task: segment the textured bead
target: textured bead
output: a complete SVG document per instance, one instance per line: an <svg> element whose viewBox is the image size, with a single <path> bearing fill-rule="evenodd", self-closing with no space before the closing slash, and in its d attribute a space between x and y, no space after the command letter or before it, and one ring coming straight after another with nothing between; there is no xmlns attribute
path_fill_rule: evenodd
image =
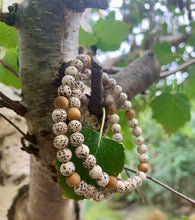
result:
<svg viewBox="0 0 195 220"><path fill-rule="evenodd" d="M89 149L87 145L84 144L80 145L80 146L76 148L75 153L75 154L78 158L82 158L82 159L86 158L89 154Z"/></svg>
<svg viewBox="0 0 195 220"><path fill-rule="evenodd" d="M58 95L60 95L68 97L68 98L71 97L72 93L71 88L69 86L65 85L62 85L58 87Z"/></svg>
<svg viewBox="0 0 195 220"><path fill-rule="evenodd" d="M148 155L146 154L139 154L137 158L140 163L147 163L149 159Z"/></svg>
<svg viewBox="0 0 195 220"><path fill-rule="evenodd" d="M89 199L93 198L96 191L96 190L95 186L88 184L87 189L85 195L85 197Z"/></svg>
<svg viewBox="0 0 195 220"><path fill-rule="evenodd" d="M142 184L142 179L138 176L134 176L133 178L135 181L137 185L137 187L140 187Z"/></svg>
<svg viewBox="0 0 195 220"><path fill-rule="evenodd" d="M119 99L121 103L125 103L125 101L126 101L128 97L126 93L122 92L121 92L119 96Z"/></svg>
<svg viewBox="0 0 195 220"><path fill-rule="evenodd" d="M60 109L58 108L63 109L64 109L64 110L68 108L69 102L67 98L63 96L57 96L54 101L54 104L55 108Z"/></svg>
<svg viewBox="0 0 195 220"><path fill-rule="evenodd" d="M106 111L108 115L112 115L116 113L117 112L116 107L112 104L106 107Z"/></svg>
<svg viewBox="0 0 195 220"><path fill-rule="evenodd" d="M88 76L85 74L80 74L79 77L80 80L86 84L87 84L88 80Z"/></svg>
<svg viewBox="0 0 195 220"><path fill-rule="evenodd" d="M83 62L79 59L74 59L76 60L71 60L70 63L70 65L75 67L80 71L82 71L83 67Z"/></svg>
<svg viewBox="0 0 195 220"><path fill-rule="evenodd" d="M117 188L113 191L116 193L124 193L125 189L125 185L123 181L119 180L118 181Z"/></svg>
<svg viewBox="0 0 195 220"><path fill-rule="evenodd" d="M121 105L121 109L125 111L127 111L131 109L132 105L130 101L126 101Z"/></svg>
<svg viewBox="0 0 195 220"><path fill-rule="evenodd" d="M118 185L118 182L116 177L110 176L109 178L109 182L106 186L107 189L112 190L116 189Z"/></svg>
<svg viewBox="0 0 195 220"><path fill-rule="evenodd" d="M104 195L101 190L96 190L94 194L93 199L95 202L100 202L104 199Z"/></svg>
<svg viewBox="0 0 195 220"><path fill-rule="evenodd" d="M89 176L93 179L97 179L101 177L102 175L102 168L98 165L94 165L92 169L89 170Z"/></svg>
<svg viewBox="0 0 195 220"><path fill-rule="evenodd" d="M113 104L114 100L113 96L112 95L108 95L108 97L107 95L104 101L105 105L107 106Z"/></svg>
<svg viewBox="0 0 195 220"><path fill-rule="evenodd" d="M61 109L55 109L52 113L52 118L54 122L62 122L66 121L67 117L67 114L65 110Z"/></svg>
<svg viewBox="0 0 195 220"><path fill-rule="evenodd" d="M88 77L88 81L91 77L91 70L86 68L83 72L83 74L84 74Z"/></svg>
<svg viewBox="0 0 195 220"><path fill-rule="evenodd" d="M123 138L121 134L119 133L115 133L112 137L112 139L118 142L122 142Z"/></svg>
<svg viewBox="0 0 195 220"><path fill-rule="evenodd" d="M133 119L135 116L135 112L134 111L130 109L131 110L126 111L125 113L125 117L129 120Z"/></svg>
<svg viewBox="0 0 195 220"><path fill-rule="evenodd" d="M71 65L65 69L65 75L70 75L74 77L75 79L78 73L78 69L74 66L72 65L71 67Z"/></svg>
<svg viewBox="0 0 195 220"><path fill-rule="evenodd" d="M147 177L145 173L141 171L136 174L142 179L140 180L145 181Z"/></svg>
<svg viewBox="0 0 195 220"><path fill-rule="evenodd" d="M68 123L68 128L70 132L74 133L78 132L82 129L82 125L80 121L76 120L73 120Z"/></svg>
<svg viewBox="0 0 195 220"><path fill-rule="evenodd" d="M65 85L69 86L70 88L74 88L75 86L75 80L73 76L69 75L65 75L62 79L62 84Z"/></svg>
<svg viewBox="0 0 195 220"><path fill-rule="evenodd" d="M60 149L66 148L68 146L69 142L69 140L67 136L65 135L59 135L55 137L54 140L54 144L55 148Z"/></svg>
<svg viewBox="0 0 195 220"><path fill-rule="evenodd" d="M121 126L118 124L113 124L111 127L111 132L115 134L115 133L119 133L121 130Z"/></svg>
<svg viewBox="0 0 195 220"><path fill-rule="evenodd" d="M103 190L102 192L104 196L104 199L109 199L112 195L112 193L111 192L107 190Z"/></svg>
<svg viewBox="0 0 195 220"><path fill-rule="evenodd" d="M119 96L122 91L122 87L118 85L117 85L113 88L112 92L114 94L112 95Z"/></svg>
<svg viewBox="0 0 195 220"><path fill-rule="evenodd" d="M74 173L67 177L66 178L66 184L71 187L77 187L80 183L80 179L81 181L80 175L78 173L74 172Z"/></svg>
<svg viewBox="0 0 195 220"><path fill-rule="evenodd" d="M82 97L82 93L80 89L73 89L72 92L72 97L75 97L79 99L79 101Z"/></svg>
<svg viewBox="0 0 195 220"><path fill-rule="evenodd" d="M138 126L138 120L134 118L132 119L128 122L128 126L131 128L136 128L134 127Z"/></svg>
<svg viewBox="0 0 195 220"><path fill-rule="evenodd" d="M140 144L137 148L137 152L140 154L143 154L147 152L148 150L147 146L143 144L141 146Z"/></svg>
<svg viewBox="0 0 195 220"><path fill-rule="evenodd" d="M72 152L67 148L63 148L65 149L58 150L56 156L59 161L65 163L69 161L70 159L71 161L72 156Z"/></svg>
<svg viewBox="0 0 195 220"><path fill-rule="evenodd" d="M114 114L110 116L109 119L110 123L115 124L117 124L118 123L120 119L118 115L116 114Z"/></svg>
<svg viewBox="0 0 195 220"><path fill-rule="evenodd" d="M84 195L87 191L88 184L84 181L81 181L77 187L74 187L74 190L77 195Z"/></svg>
<svg viewBox="0 0 195 220"><path fill-rule="evenodd" d="M112 78L109 78L107 81L107 86L106 84L105 88L109 88L113 89L116 85L116 80Z"/></svg>
<svg viewBox="0 0 195 220"><path fill-rule="evenodd" d="M107 73L105 72L103 72L102 75L102 79L103 83L104 81L108 81L109 77Z"/></svg>
<svg viewBox="0 0 195 220"><path fill-rule="evenodd" d="M135 127L134 129L133 127L132 134L137 137L141 135L142 133L142 129L139 127Z"/></svg>
<svg viewBox="0 0 195 220"><path fill-rule="evenodd" d="M143 172L146 173L148 171L149 167L147 163L140 163L138 166L138 170Z"/></svg>
<svg viewBox="0 0 195 220"><path fill-rule="evenodd" d="M85 54L80 54L75 58L81 60L83 64L83 67L86 67L88 63L88 60Z"/></svg>
<svg viewBox="0 0 195 220"><path fill-rule="evenodd" d="M80 91L83 92L85 91L85 84L81 81L77 81L75 85L75 88L82 90Z"/></svg>
<svg viewBox="0 0 195 220"><path fill-rule="evenodd" d="M87 66L85 67L90 68L91 66L91 57L88 55L84 55L87 57L88 61Z"/></svg>
<svg viewBox="0 0 195 220"><path fill-rule="evenodd" d="M83 160L83 166L88 169L92 169L95 164L96 164L96 160L95 156L94 156L90 154Z"/></svg>
<svg viewBox="0 0 195 220"><path fill-rule="evenodd" d="M70 139L70 144L73 146L77 147L83 144L84 140L84 137L81 133L77 132L78 133L74 133L70 136L69 141Z"/></svg>
<svg viewBox="0 0 195 220"><path fill-rule="evenodd" d="M68 127L66 123L62 122L58 122L54 124L53 127L53 131L55 135L63 135L67 134L68 130Z"/></svg>
<svg viewBox="0 0 195 220"><path fill-rule="evenodd" d="M142 145L144 142L144 138L141 136L137 137L136 137L134 141L135 144L138 145Z"/></svg>
<svg viewBox="0 0 195 220"><path fill-rule="evenodd" d="M122 178L121 174L119 173L117 177L117 180L121 180Z"/></svg>
<svg viewBox="0 0 195 220"><path fill-rule="evenodd" d="M75 166L73 162L70 161L66 163L62 163L60 167L60 173L65 176L69 176L74 173L75 170Z"/></svg>
<svg viewBox="0 0 195 220"><path fill-rule="evenodd" d="M100 178L99 177L96 181L99 186L105 187L109 182L109 175L107 173L103 172Z"/></svg>
<svg viewBox="0 0 195 220"><path fill-rule="evenodd" d="M69 100L69 107L72 108L70 107L80 108L81 104L80 100L78 98L74 97L70 97Z"/></svg>
<svg viewBox="0 0 195 220"><path fill-rule="evenodd" d="M67 113L67 116L70 121L73 120L79 120L81 116L81 114L79 110L77 108L73 107L71 109L70 107Z"/></svg>
<svg viewBox="0 0 195 220"><path fill-rule="evenodd" d="M133 190L129 181L125 181L123 182L125 186L124 193L128 193Z"/></svg>
<svg viewBox="0 0 195 220"><path fill-rule="evenodd" d="M137 184L133 176L132 178L128 178L127 180L130 184L131 186L131 190L135 190L137 188Z"/></svg>

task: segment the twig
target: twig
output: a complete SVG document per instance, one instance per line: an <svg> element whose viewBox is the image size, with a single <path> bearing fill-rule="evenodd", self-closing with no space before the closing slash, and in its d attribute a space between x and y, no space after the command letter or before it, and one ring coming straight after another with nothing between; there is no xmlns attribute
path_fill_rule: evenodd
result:
<svg viewBox="0 0 195 220"><path fill-rule="evenodd" d="M147 179L149 179L154 182L170 191L175 194L191 203L194 207L195 205L195 200L192 199L173 189L165 184L159 181L152 177L147 175ZM135 173L136 173L138 172L134 170L126 167L124 167L125 170Z"/></svg>
<svg viewBox="0 0 195 220"><path fill-rule="evenodd" d="M2 60L0 58L0 63L7 69L11 72L18 78L19 78L19 75L15 70Z"/></svg>
<svg viewBox="0 0 195 220"><path fill-rule="evenodd" d="M159 79L164 78L175 73L184 69L191 65L195 64L195 59L192 59L187 62L181 65L177 68L173 70L160 73L159 78L161 78Z"/></svg>
<svg viewBox="0 0 195 220"><path fill-rule="evenodd" d="M124 68L116 67L112 67L110 68L104 67L103 70L104 71L108 74L110 75L111 74L115 74L123 69Z"/></svg>
<svg viewBox="0 0 195 220"><path fill-rule="evenodd" d="M143 204L145 204L145 200L143 196L139 191L138 189L135 189L135 191L139 196Z"/></svg>

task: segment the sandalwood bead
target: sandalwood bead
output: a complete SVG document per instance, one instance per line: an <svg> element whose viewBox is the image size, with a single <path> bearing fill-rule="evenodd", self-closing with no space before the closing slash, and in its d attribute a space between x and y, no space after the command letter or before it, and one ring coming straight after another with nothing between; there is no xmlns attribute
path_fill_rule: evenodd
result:
<svg viewBox="0 0 195 220"><path fill-rule="evenodd" d="M74 172L73 174L67 177L66 178L66 184L71 187L77 187L79 184L81 180L80 175L78 173Z"/></svg>
<svg viewBox="0 0 195 220"><path fill-rule="evenodd" d="M112 115L116 113L117 112L116 107L112 104L108 106L107 105L106 111L108 115Z"/></svg>
<svg viewBox="0 0 195 220"><path fill-rule="evenodd" d="M125 112L125 117L129 120L133 119L135 115L135 112L133 110L129 110Z"/></svg>
<svg viewBox="0 0 195 220"><path fill-rule="evenodd" d="M112 190L116 189L118 185L117 178L112 176L109 177L109 182L106 186L107 189Z"/></svg>
<svg viewBox="0 0 195 220"><path fill-rule="evenodd" d="M67 113L67 116L70 121L73 120L79 120L81 116L81 114L79 110L77 108L73 107L69 109Z"/></svg>
<svg viewBox="0 0 195 220"><path fill-rule="evenodd" d="M91 57L88 55L84 55L86 56L88 61L87 64L86 68L90 68L91 66Z"/></svg>
<svg viewBox="0 0 195 220"><path fill-rule="evenodd" d="M147 163L140 163L138 166L138 170L146 173L148 171L149 167Z"/></svg>
<svg viewBox="0 0 195 220"><path fill-rule="evenodd" d="M63 96L59 96L55 98L54 103L55 108L56 108L65 109L63 110L67 109L68 105L69 107L69 102L67 98Z"/></svg>

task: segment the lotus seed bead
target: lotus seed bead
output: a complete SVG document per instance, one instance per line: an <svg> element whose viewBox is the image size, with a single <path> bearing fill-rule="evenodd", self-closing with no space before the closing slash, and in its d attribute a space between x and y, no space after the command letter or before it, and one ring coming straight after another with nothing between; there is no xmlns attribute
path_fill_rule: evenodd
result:
<svg viewBox="0 0 195 220"><path fill-rule="evenodd" d="M134 141L136 145L142 145L144 142L144 138L141 136L137 137L136 137Z"/></svg>
<svg viewBox="0 0 195 220"><path fill-rule="evenodd" d="M134 176L133 178L135 181L137 185L137 187L140 187L142 184L142 179L138 176Z"/></svg>
<svg viewBox="0 0 195 220"><path fill-rule="evenodd" d="M75 58L81 60L83 64L84 67L86 67L88 63L88 59L87 59L86 55L82 54L80 54Z"/></svg>
<svg viewBox="0 0 195 220"><path fill-rule="evenodd" d="M84 73L88 78L89 80L91 77L91 70L90 69L86 69L83 71L83 75Z"/></svg>
<svg viewBox="0 0 195 220"><path fill-rule="evenodd" d="M95 186L89 184L87 187L85 195L85 197L89 199L93 198L96 190Z"/></svg>
<svg viewBox="0 0 195 220"><path fill-rule="evenodd" d="M148 150L147 146L143 144L144 145L140 145L137 147L137 151L139 154L143 154L147 152Z"/></svg>
<svg viewBox="0 0 195 220"><path fill-rule="evenodd" d="M118 115L116 114L112 114L114 115L111 115L109 119L110 123L115 124L117 124L118 123L120 119Z"/></svg>
<svg viewBox="0 0 195 220"><path fill-rule="evenodd" d="M63 96L59 96L55 98L54 103L55 108L59 109L57 108L64 109L65 111L65 108L66 110L69 104L69 102L67 98Z"/></svg>
<svg viewBox="0 0 195 220"><path fill-rule="evenodd" d="M102 192L104 196L104 199L109 199L111 197L112 193L111 192L107 190L103 190Z"/></svg>
<svg viewBox="0 0 195 220"><path fill-rule="evenodd" d="M116 189L118 185L118 182L116 177L110 176L109 178L109 182L106 186L107 189L112 190Z"/></svg>
<svg viewBox="0 0 195 220"><path fill-rule="evenodd" d="M119 99L121 103L125 103L125 102L127 99L128 98L126 93L122 92L121 92L119 96Z"/></svg>
<svg viewBox="0 0 195 220"><path fill-rule="evenodd" d="M102 74L102 80L103 82L108 80L109 78L108 74L104 72Z"/></svg>
<svg viewBox="0 0 195 220"><path fill-rule="evenodd" d="M83 158L82 159L86 158L89 154L89 149L87 145L83 144L81 146L77 147L75 151L75 155L79 158Z"/></svg>
<svg viewBox="0 0 195 220"><path fill-rule="evenodd" d="M95 202L101 202L104 198L104 193L103 195L102 191L98 190L96 190L94 194L93 199Z"/></svg>
<svg viewBox="0 0 195 220"><path fill-rule="evenodd" d="M99 177L96 181L99 186L105 187L109 182L109 175L107 173L103 172L100 178Z"/></svg>
<svg viewBox="0 0 195 220"><path fill-rule="evenodd" d="M69 86L65 85L62 85L58 87L58 95L60 95L68 97L68 98L71 97L72 93L71 88Z"/></svg>
<svg viewBox="0 0 195 220"><path fill-rule="evenodd" d="M118 96L120 95L122 91L122 87L118 85L116 85L113 89L112 91L113 95Z"/></svg>
<svg viewBox="0 0 195 220"><path fill-rule="evenodd" d="M70 75L74 77L75 79L78 73L78 69L74 66L73 65L68 67L65 69L65 75Z"/></svg>
<svg viewBox="0 0 195 220"><path fill-rule="evenodd" d="M69 161L70 159L71 161L72 156L72 152L67 148L63 148L65 149L58 150L56 156L59 161L65 163Z"/></svg>
<svg viewBox="0 0 195 220"><path fill-rule="evenodd" d="M81 181L77 187L74 187L74 190L77 195L84 195L87 191L88 184L84 181Z"/></svg>
<svg viewBox="0 0 195 220"><path fill-rule="evenodd" d="M67 117L67 114L65 110L61 109L55 109L52 113L52 118L54 122L62 122L66 121Z"/></svg>
<svg viewBox="0 0 195 220"><path fill-rule="evenodd" d="M80 59L76 59L71 61L70 60L70 65L75 67L80 71L82 71L83 67L83 63Z"/></svg>
<svg viewBox="0 0 195 220"><path fill-rule="evenodd" d="M87 84L88 78L89 77L85 74L80 74L79 77L80 80L86 84Z"/></svg>
<svg viewBox="0 0 195 220"><path fill-rule="evenodd" d="M122 135L119 133L115 133L112 137L112 139L118 142L121 142L123 139Z"/></svg>
<svg viewBox="0 0 195 220"><path fill-rule="evenodd" d="M118 181L117 188L113 191L116 193L124 193L125 189L125 185L123 181L119 180Z"/></svg>
<svg viewBox="0 0 195 220"><path fill-rule="evenodd" d="M142 129L140 127L136 127L132 130L132 134L137 137L141 135L142 133Z"/></svg>
<svg viewBox="0 0 195 220"><path fill-rule="evenodd" d="M121 174L119 173L117 177L117 180L121 180L122 178Z"/></svg>
<svg viewBox="0 0 195 220"><path fill-rule="evenodd" d="M84 92L85 90L85 84L81 81L77 81L75 85L76 88L81 90L81 92Z"/></svg>
<svg viewBox="0 0 195 220"><path fill-rule="evenodd" d="M80 121L76 120L73 120L68 123L68 128L70 132L74 133L78 132L82 129L82 125Z"/></svg>
<svg viewBox="0 0 195 220"><path fill-rule="evenodd" d="M125 101L124 104L121 105L121 109L125 111L127 111L131 109L132 105L130 101Z"/></svg>
<svg viewBox="0 0 195 220"><path fill-rule="evenodd" d="M77 108L73 107L71 109L70 107L67 113L67 116L70 121L73 120L79 120L81 116L81 114L79 110Z"/></svg>
<svg viewBox="0 0 195 220"><path fill-rule="evenodd" d="M70 109L71 107L80 108L81 104L80 100L79 99L75 97L71 97L70 99L69 97L69 105Z"/></svg>
<svg viewBox="0 0 195 220"><path fill-rule="evenodd" d="M80 179L81 181L80 175L78 173L74 172L73 174L67 177L66 178L66 184L71 187L77 187L80 183Z"/></svg>
<svg viewBox="0 0 195 220"><path fill-rule="evenodd" d="M84 55L87 57L88 61L87 66L85 67L90 68L91 66L91 57L88 55Z"/></svg>
<svg viewBox="0 0 195 220"><path fill-rule="evenodd" d="M55 135L63 135L67 134L68 130L68 127L66 123L62 122L58 122L54 124L53 127L53 131Z"/></svg>
<svg viewBox="0 0 195 220"><path fill-rule="evenodd" d="M88 169L92 169L95 164L96 164L96 160L95 156L94 156L90 154L83 160L83 166Z"/></svg>
<svg viewBox="0 0 195 220"><path fill-rule="evenodd" d="M78 133L74 133L70 136L69 141L70 139L70 144L73 146L77 147L83 144L84 140L84 136L80 133L76 132Z"/></svg>
<svg viewBox="0 0 195 220"><path fill-rule="evenodd" d="M54 146L58 149L62 149L67 147L69 143L69 140L67 136L65 135L59 135L55 137L54 140Z"/></svg>
<svg viewBox="0 0 195 220"><path fill-rule="evenodd" d="M119 133L121 130L121 126L118 124L113 124L111 127L111 132L115 134L115 133Z"/></svg>
<svg viewBox="0 0 195 220"><path fill-rule="evenodd" d="M108 85L106 85L106 88L110 88L113 89L116 85L116 80L112 78L109 78L108 81Z"/></svg>
<svg viewBox="0 0 195 220"><path fill-rule="evenodd" d="M112 115L116 113L117 112L116 107L112 104L106 107L106 111L108 115Z"/></svg>
<svg viewBox="0 0 195 220"><path fill-rule="evenodd" d="M105 99L105 101L104 101L106 106L111 105L114 101L114 99L112 95L108 95Z"/></svg>
<svg viewBox="0 0 195 220"><path fill-rule="evenodd" d="M134 178L132 177L133 178L128 178L127 181L131 184L131 188L132 190L136 189L137 185L137 184Z"/></svg>
<svg viewBox="0 0 195 220"><path fill-rule="evenodd" d="M70 176L73 172L74 174L75 168L75 166L73 162L70 161L66 163L62 163L60 167L60 171L62 175L66 176Z"/></svg>
<svg viewBox="0 0 195 220"><path fill-rule="evenodd" d="M69 75L65 75L62 79L62 84L65 85L69 86L70 88L74 88L75 86L75 80L73 76Z"/></svg>
<svg viewBox="0 0 195 220"><path fill-rule="evenodd" d="M125 117L129 120L133 119L135 116L135 112L133 110L129 110L125 112Z"/></svg>
<svg viewBox="0 0 195 220"><path fill-rule="evenodd" d="M148 171L149 167L147 163L140 163L138 166L138 170L143 172L146 173Z"/></svg>
<svg viewBox="0 0 195 220"><path fill-rule="evenodd" d="M79 99L79 101L82 97L82 93L80 89L73 89L72 92L72 97L75 97Z"/></svg>
<svg viewBox="0 0 195 220"><path fill-rule="evenodd" d="M93 168L89 170L89 176L93 179L97 179L101 177L102 175L102 168L98 165L94 165L94 167Z"/></svg>
<svg viewBox="0 0 195 220"><path fill-rule="evenodd" d="M124 193L130 193L128 192L132 191L132 189L131 185L129 181L123 181L123 182L125 186Z"/></svg>
<svg viewBox="0 0 195 220"><path fill-rule="evenodd" d="M139 154L137 159L139 159L137 160L141 163L147 163L149 159L148 155L146 154Z"/></svg>
<svg viewBox="0 0 195 220"><path fill-rule="evenodd" d="M134 118L132 119L128 122L128 126L132 128L136 128L134 127L138 126L138 120Z"/></svg>
<svg viewBox="0 0 195 220"><path fill-rule="evenodd" d="M136 174L142 179L140 180L145 181L147 177L145 173L141 171Z"/></svg>

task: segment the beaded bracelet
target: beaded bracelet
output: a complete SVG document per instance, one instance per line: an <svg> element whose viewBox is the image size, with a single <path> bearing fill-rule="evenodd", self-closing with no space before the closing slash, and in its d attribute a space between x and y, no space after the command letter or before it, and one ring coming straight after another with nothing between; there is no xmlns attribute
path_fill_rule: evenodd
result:
<svg viewBox="0 0 195 220"><path fill-rule="evenodd" d="M144 143L144 139L141 135L143 130L138 125L138 120L134 118L135 113L131 108L131 102L127 100L127 94L122 91L122 87L120 85L116 85L116 81L108 76L104 71L102 75L102 83L104 87L104 102L109 121L111 124L112 139L118 142L122 142L123 136L120 134L121 128L119 124L119 117L116 113L116 108L114 105L114 95L116 97L121 109L125 111L125 117L129 120L128 124L131 129L132 127L132 133L135 138L134 142L137 146L138 158L137 158L140 163L138 166L138 171L136 175L124 181L122 181L120 177L109 176L100 166L96 164L96 160L95 156L91 154L88 146L84 144L84 137L80 132L82 128L82 125L80 121L81 115L79 108L81 107L81 100L91 76L91 72L90 68L91 64L91 58L87 55L81 54L76 57L75 60L70 61L70 65L65 70L65 74L61 82L63 84L58 87L58 95L53 102L56 109L52 112L52 118L55 123L53 126L53 131L56 136L54 139L54 145L58 150L56 154L57 159L62 163L60 167L60 173L65 176L67 185L74 188L75 193L79 195L83 195L88 199L92 199L97 202L107 199L114 193L128 193L139 187L146 178L146 173L148 170L148 163L147 147ZM88 169L90 178L95 179L97 184L102 188L97 189L96 187L81 180L80 175L75 172L75 164L71 161L72 153L68 147L69 144L76 147L75 152L76 157L80 158L84 167ZM69 122L66 124L67 118ZM68 138L67 134L71 134Z"/></svg>

